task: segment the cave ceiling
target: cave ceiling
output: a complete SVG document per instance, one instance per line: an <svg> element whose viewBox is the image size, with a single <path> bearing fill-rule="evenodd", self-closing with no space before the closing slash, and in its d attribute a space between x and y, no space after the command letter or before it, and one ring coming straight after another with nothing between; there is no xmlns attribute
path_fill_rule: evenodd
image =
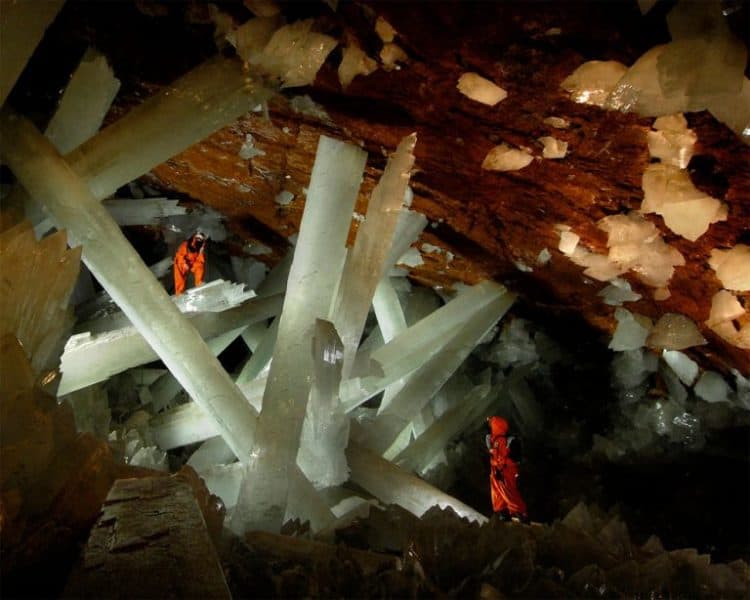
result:
<svg viewBox="0 0 750 600"><path fill-rule="evenodd" d="M209 206L223 214L231 235L225 243L230 252L241 253L248 243L262 243L273 251L259 258L271 264L281 259L298 228L319 136L323 134L360 144L370 155L356 210L363 215L371 191L400 138L414 131L418 134L412 208L425 214L430 222L418 245L429 244L445 251L422 251L424 264L409 269L413 282L445 287L492 278L521 293L527 310L554 318L579 316L597 332L612 333L614 308L597 295L606 284L583 276L583 269L560 252L558 224L570 225L590 251L607 253L607 235L596 224L604 217L638 209L643 198L641 179L650 158L646 136L654 120L573 102L559 83L587 60L617 60L628 66L652 46L670 40L664 16L675 3L660 2L644 17L635 2L509 2L341 2L335 12L324 2L280 2L282 13L289 21L312 17L320 31L361 47L369 56L377 57L384 45L373 28L377 16L386 19L396 31L395 41L407 55L395 68L380 67L342 89L336 72L342 51L334 49L311 86L284 91L268 104L268 112L252 112L152 170L142 181L176 198ZM216 10L205 3L146 1L103 3L70 0L48 32L10 101L39 122L47 118L66 79L87 46L94 46L108 58L123 86L104 124L112 122L217 51L230 55L235 51L215 32ZM686 260L669 281L670 298L656 302L651 289L629 273L622 275L643 298L627 308L655 319L667 312L682 313L697 323L709 344L691 349L692 356L722 371L732 367L750 373L750 353L726 342L703 325L709 315L712 296L723 287L708 263L711 249L750 243L750 149L730 130L705 111L685 115L698 140L688 170L695 187L727 203L729 217L692 242L671 232L657 215L647 216ZM496 82L508 92L507 98L493 107L476 102L459 93L455 82L468 70ZM503 172L482 170L482 160L500 142L527 149L536 158L522 170ZM553 136L569 144L564 160L542 160L541 136ZM253 15L240 1L215 3L222 15L239 25ZM729 24L740 39L748 40L748 3L737 3ZM247 161L238 155L249 133L260 153ZM544 121L552 116L570 121L567 129L556 129ZM286 205L275 200L283 190L295 195ZM536 260L545 247L552 257L545 265ZM737 294L748 306L750 294Z"/></svg>

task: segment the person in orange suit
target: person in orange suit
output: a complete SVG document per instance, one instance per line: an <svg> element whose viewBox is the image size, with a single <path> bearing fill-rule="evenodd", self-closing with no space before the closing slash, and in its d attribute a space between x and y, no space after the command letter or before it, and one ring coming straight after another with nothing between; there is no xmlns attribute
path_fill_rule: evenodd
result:
<svg viewBox="0 0 750 600"><path fill-rule="evenodd" d="M202 231L198 231L180 245L174 257L173 267L175 288L175 295L179 295L184 292L186 285L188 274L193 273L196 287L202 285L205 271L205 249L207 241L207 237Z"/></svg>
<svg viewBox="0 0 750 600"><path fill-rule="evenodd" d="M485 437L490 456L490 488L493 511L500 514L505 518L516 516L523 522L528 522L527 507L517 488L518 466L510 455L509 443L512 438L508 439L508 423L503 417L493 416L487 419L491 433Z"/></svg>

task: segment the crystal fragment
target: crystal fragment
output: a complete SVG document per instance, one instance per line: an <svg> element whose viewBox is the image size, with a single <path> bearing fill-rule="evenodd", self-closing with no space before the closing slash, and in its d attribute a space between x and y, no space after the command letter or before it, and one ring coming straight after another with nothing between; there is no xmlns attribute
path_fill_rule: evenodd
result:
<svg viewBox="0 0 750 600"><path fill-rule="evenodd" d="M641 211L645 213L656 213L662 215L665 223L671 230L691 241L695 241L708 230L709 225L715 222L727 219L727 208L725 204L695 188L686 171L674 165L658 163L649 165L643 174L642 187L644 194Z"/></svg>
<svg viewBox="0 0 750 600"><path fill-rule="evenodd" d="M618 322L617 327L608 347L616 351L635 350L644 346L652 327L651 320L644 316L634 313L619 307L615 311L615 317Z"/></svg>
<svg viewBox="0 0 750 600"><path fill-rule="evenodd" d="M408 56L401 47L394 43L385 43L379 55L385 71L389 71L400 68L398 63L408 62Z"/></svg>
<svg viewBox="0 0 750 600"><path fill-rule="evenodd" d="M750 349L750 322L745 317L746 311L732 293L726 290L722 290L714 295L712 299L712 305L709 320L705 322L716 334L735 346L746 349Z"/></svg>
<svg viewBox="0 0 750 600"><path fill-rule="evenodd" d="M681 352L672 350L663 350L662 355L663 359L670 367L685 385L689 386L693 384L698 375L699 369L697 363Z"/></svg>
<svg viewBox="0 0 750 600"><path fill-rule="evenodd" d="M234 46L239 57L244 61L248 63L257 63L263 50L270 40L274 33L281 24L280 19L274 16L268 17L259 17L249 20L240 26L226 34L226 38L229 43Z"/></svg>
<svg viewBox="0 0 750 600"><path fill-rule="evenodd" d="M718 324L736 319L744 315L745 310L734 294L726 290L721 290L712 297L712 302L709 319L706 323L711 327Z"/></svg>
<svg viewBox="0 0 750 600"><path fill-rule="evenodd" d="M533 160L533 156L524 150L512 148L506 144L502 144L493 148L486 156L482 163L482 168L486 170L503 171L510 171L519 170L529 165Z"/></svg>
<svg viewBox="0 0 750 600"><path fill-rule="evenodd" d="M457 88L462 94L471 99L489 106L494 106L508 96L507 91L497 85L491 81L473 72L462 73L458 81Z"/></svg>
<svg viewBox="0 0 750 600"><path fill-rule="evenodd" d="M705 371L700 377L694 387L695 394L705 401L710 403L729 402L729 397L731 389L724 379L720 374L713 371Z"/></svg>
<svg viewBox="0 0 750 600"><path fill-rule="evenodd" d="M378 16L375 23L375 31L378 36L384 43L388 43L393 42L397 33L390 23L387 22L382 16Z"/></svg>
<svg viewBox="0 0 750 600"><path fill-rule="evenodd" d="M743 244L738 244L728 250L724 250L716 249L712 250L708 263L716 273L717 278L721 281L725 289L736 291L750 291L750 246Z"/></svg>
<svg viewBox="0 0 750 600"><path fill-rule="evenodd" d="M679 350L707 343L695 324L692 320L684 315L676 313L665 313L659 319L652 330L647 343L649 347L657 349L675 350Z"/></svg>
<svg viewBox="0 0 750 600"><path fill-rule="evenodd" d="M619 352L612 361L613 374L616 382L622 387L626 389L630 389L635 388L641 384L648 378L651 373L656 372L658 365L658 360L656 356L649 351L639 348L638 349Z"/></svg>
<svg viewBox="0 0 750 600"><path fill-rule="evenodd" d="M557 139L551 136L544 136L537 139L544 145L542 157L548 159L559 159L563 158L567 155L568 143Z"/></svg>
<svg viewBox="0 0 750 600"><path fill-rule="evenodd" d="M665 243L655 225L636 212L632 210L630 213L610 216L599 221L598 227L608 233L609 260L620 269L633 270L642 282L652 287L661 288L667 285L674 271L674 266L685 265L684 257L674 248Z"/></svg>
<svg viewBox="0 0 750 600"><path fill-rule="evenodd" d="M266 152L256 147L254 137L249 133L245 135L245 139L239 151L239 157L245 160L249 160L257 156L264 156Z"/></svg>
<svg viewBox="0 0 750 600"><path fill-rule="evenodd" d="M551 254L547 248L543 248L539 253L536 260L537 264L544 265L548 263L551 258Z"/></svg>
<svg viewBox="0 0 750 600"><path fill-rule="evenodd" d="M294 198L294 194L286 190L283 190L277 194L274 200L278 205L282 206L286 206L291 203Z"/></svg>
<svg viewBox="0 0 750 600"><path fill-rule="evenodd" d="M600 106L604 106L610 94L627 70L623 64L616 61L588 61L580 66L560 84L561 88L571 94L571 99L575 102Z"/></svg>
<svg viewBox="0 0 750 600"><path fill-rule="evenodd" d="M406 250L402 256L398 259L397 264L401 264L410 267L416 267L424 264L424 260L421 254L417 248L411 247Z"/></svg>
<svg viewBox="0 0 750 600"><path fill-rule="evenodd" d="M560 234L560 240L558 248L563 254L569 255L573 254L580 240L579 236L571 231L562 231Z"/></svg>
<svg viewBox="0 0 750 600"><path fill-rule="evenodd" d="M283 88L310 85L328 55L337 44L336 40L328 36L312 31L314 21L310 19L305 19L286 25L275 31L259 55L250 59L250 63L256 65L266 73L280 79Z"/></svg>
<svg viewBox="0 0 750 600"><path fill-rule="evenodd" d="M546 124L558 129L566 129L570 127L570 121L564 118L554 116L550 116L545 118L543 122Z"/></svg>
<svg viewBox="0 0 750 600"><path fill-rule="evenodd" d="M642 296L632 290L629 282L621 278L617 277L610 281L609 285L600 291L597 295L603 298L605 304L616 306L621 306L623 302L631 302L638 301Z"/></svg>
<svg viewBox="0 0 750 600"><path fill-rule="evenodd" d="M368 75L377 70L377 63L364 52L359 46L353 44L345 47L343 50L342 60L338 69L338 77L343 89L347 88L353 79L359 75Z"/></svg>
<svg viewBox="0 0 750 600"><path fill-rule="evenodd" d="M663 163L675 166L681 169L686 169L692 157L697 136L693 130L687 128L686 120L682 114L658 117L652 126L656 131L647 131L649 152L652 157L660 159Z"/></svg>

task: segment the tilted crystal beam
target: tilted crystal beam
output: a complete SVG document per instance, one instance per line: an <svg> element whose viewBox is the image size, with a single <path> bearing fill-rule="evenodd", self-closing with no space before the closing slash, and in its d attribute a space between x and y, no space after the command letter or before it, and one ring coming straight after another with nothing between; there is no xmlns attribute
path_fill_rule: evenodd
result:
<svg viewBox="0 0 750 600"><path fill-rule="evenodd" d="M407 327L404 313L396 292L391 282L389 277L384 277L378 284L373 297L373 307L383 338L386 343L390 341L398 334L404 331Z"/></svg>
<svg viewBox="0 0 750 600"><path fill-rule="evenodd" d="M393 461L405 470L418 473L428 466L453 438L457 436L485 412L493 401L493 397L490 393L491 387L487 382L476 386L453 407L442 414L439 418L429 425L423 433L396 456Z"/></svg>
<svg viewBox="0 0 750 600"><path fill-rule="evenodd" d="M515 295L510 293L498 284L493 284L496 290L496 298L481 311L477 312L445 336L444 345L437 354L433 356L408 377L402 389L398 391L387 408L380 412L367 429L367 446L383 453L386 458L391 458L403 449L393 442L405 439L401 435L419 415L420 411L464 361L474 348L508 310L515 300Z"/></svg>
<svg viewBox="0 0 750 600"><path fill-rule="evenodd" d="M169 406L171 402L179 393L182 389L181 385L171 373L167 372L149 386L149 392L152 398L151 405L151 410L157 412ZM217 357L236 339L247 329L243 326L235 329L206 341L213 355Z"/></svg>
<svg viewBox="0 0 750 600"><path fill-rule="evenodd" d="M120 82L115 76L104 55L89 47L69 81L53 115L46 128L45 135L62 155L69 152L96 134L120 87ZM38 238L55 226L46 214L42 205L32 200L21 186L16 186L8 201L24 206L26 216L34 223Z"/></svg>
<svg viewBox="0 0 750 600"><path fill-rule="evenodd" d="M213 417L231 449L242 459L249 459L256 421L244 396L209 350L200 335L176 307L161 285L145 265L106 210L91 193L85 182L80 179L60 156L49 141L40 134L29 121L7 110L0 111L0 125L4 132L0 145L2 158L31 196L44 203L57 224L66 229L72 240L83 246L83 261L195 401Z"/></svg>
<svg viewBox="0 0 750 600"><path fill-rule="evenodd" d="M2 106L39 42L42 38L46 29L55 18L65 0L50 0L43 2L21 2L10 0L2 0L0 7L1 16L0 21L0 106Z"/></svg>
<svg viewBox="0 0 750 600"><path fill-rule="evenodd" d="M158 354L141 327L130 326L111 331L93 335L86 333L73 336L68 341L61 362L62 377L58 394L61 395L106 379L112 375L158 359ZM183 317L187 326L202 338L211 339L253 322L268 318L279 311L282 299L279 295L267 298L249 300L242 305L220 313L199 313L189 318ZM175 311L179 312L170 299ZM125 306L119 305L125 310Z"/></svg>
<svg viewBox="0 0 750 600"><path fill-rule="evenodd" d="M351 470L351 480L385 503L397 504L419 517L433 506L450 507L460 515L481 524L487 521L486 517L474 509L431 485L418 477L407 472L373 452L362 447L351 440L347 449L347 457Z"/></svg>
<svg viewBox="0 0 750 600"><path fill-rule="evenodd" d="M145 225L157 225L161 219L171 216L187 214L187 209L178 205L179 200L172 200L165 198L144 198L140 199L115 198L105 200L103 203L119 226Z"/></svg>
<svg viewBox="0 0 750 600"><path fill-rule="evenodd" d="M206 61L138 106L65 157L74 171L84 178L94 196L100 200L113 194L116 190L228 124L271 96L272 91L264 87L259 80L248 77L239 61L223 57L215 57Z"/></svg>
<svg viewBox="0 0 750 600"><path fill-rule="evenodd" d="M416 134L410 134L401 141L395 153L391 156L385 169L369 200L366 217L360 226L352 249L348 253L335 303L331 309L331 318L344 344L343 377L348 377L378 282L392 264L387 263L388 257L414 160L413 152L416 142Z"/></svg>
<svg viewBox="0 0 750 600"><path fill-rule="evenodd" d="M416 369L441 348L445 340L445 336L471 316L497 301L499 296L503 296L510 304L516 297L494 282L485 281L470 288L440 308L407 329L386 344L366 356L358 356L356 363L374 361L380 364L384 375L369 375L343 381L341 387L342 401L349 412L390 385Z"/></svg>
<svg viewBox="0 0 750 600"><path fill-rule="evenodd" d="M309 346L316 320L328 315L341 272L331 266L342 265L352 213L367 156L360 148L321 136L312 172L280 321L277 341L270 369L257 431L256 446L232 521L232 528L239 532L248 526L277 532L282 524L288 492L288 469L296 466L299 439L309 393L312 370L312 357Z"/></svg>
<svg viewBox="0 0 750 600"><path fill-rule="evenodd" d="M92 137L98 132L111 105L120 88L120 81L115 77L106 57L93 48L89 48L85 53L67 85L55 113L45 131L45 135L62 155L68 153Z"/></svg>
<svg viewBox="0 0 750 600"><path fill-rule="evenodd" d="M149 422L149 427L156 442L162 450L166 450L205 441L220 434L213 419L198 405L193 401L168 410L153 417ZM267 379L263 376L240 389L246 398L253 415L258 416Z"/></svg>

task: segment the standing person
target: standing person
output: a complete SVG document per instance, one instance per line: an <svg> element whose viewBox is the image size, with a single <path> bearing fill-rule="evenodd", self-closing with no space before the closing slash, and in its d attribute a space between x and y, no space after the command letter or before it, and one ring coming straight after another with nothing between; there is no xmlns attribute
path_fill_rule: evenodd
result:
<svg viewBox="0 0 750 600"><path fill-rule="evenodd" d="M527 510L526 505L517 488L518 467L515 461L510 457L509 439L507 438L508 424L504 418L497 416L487 418L491 433L485 437L490 456L490 484L491 498L494 512L499 513L506 518L516 516L523 522L528 522Z"/></svg>
<svg viewBox="0 0 750 600"><path fill-rule="evenodd" d="M199 230L192 235L180 245L174 257L173 267L175 288L175 295L179 295L184 292L186 285L188 274L193 273L196 287L202 285L205 271L205 250L207 242L207 238L206 234Z"/></svg>

